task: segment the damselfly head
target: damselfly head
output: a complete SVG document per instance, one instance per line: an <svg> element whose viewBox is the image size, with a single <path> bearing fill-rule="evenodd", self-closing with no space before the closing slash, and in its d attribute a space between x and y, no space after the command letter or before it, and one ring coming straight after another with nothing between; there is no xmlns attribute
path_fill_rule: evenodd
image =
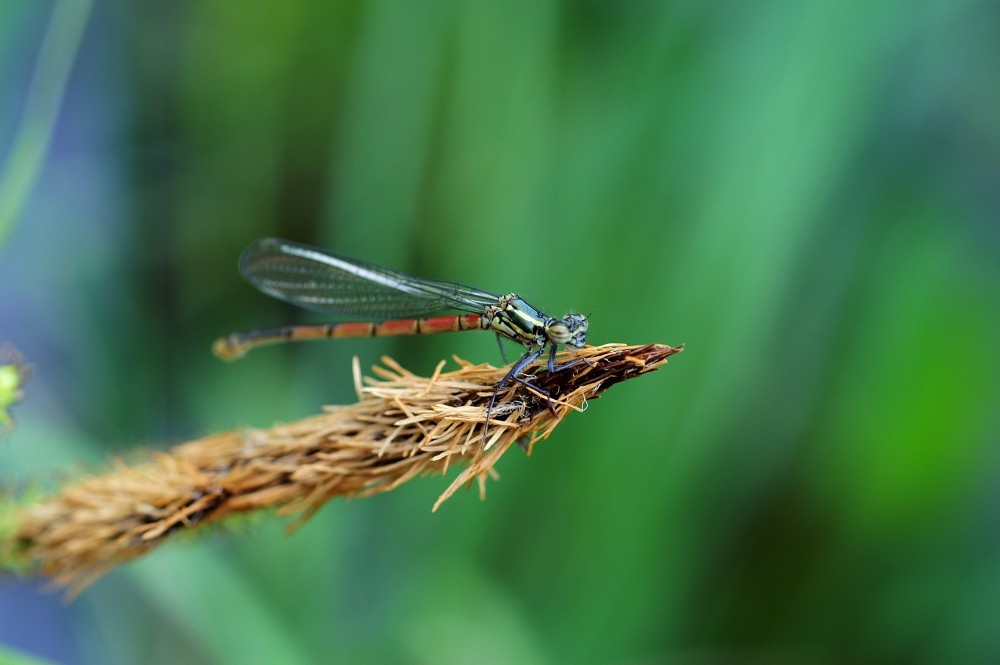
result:
<svg viewBox="0 0 1000 665"><path fill-rule="evenodd" d="M585 346L588 323L588 318L580 314L569 314L560 320L551 319L546 326L546 334L552 342L579 348Z"/></svg>

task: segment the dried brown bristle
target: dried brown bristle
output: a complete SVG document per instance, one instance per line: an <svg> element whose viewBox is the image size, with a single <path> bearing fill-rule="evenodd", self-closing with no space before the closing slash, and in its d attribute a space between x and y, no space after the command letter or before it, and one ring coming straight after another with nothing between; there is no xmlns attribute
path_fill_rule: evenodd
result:
<svg viewBox="0 0 1000 665"><path fill-rule="evenodd" d="M562 352L557 363L586 359L557 373L549 373L540 362L523 374L538 390L513 382L498 396L485 445L482 436L487 401L507 369L462 362L456 371L442 372L444 360L430 378L413 375L388 358L373 371L380 379L362 378L355 360L355 381L360 401L348 406L328 407L319 415L271 428L235 430L186 443L133 467L117 461L111 471L75 482L52 497L24 507L15 517L16 529L5 549L76 593L115 565L144 554L175 532L222 519L228 515L272 507L297 516L292 528L307 519L331 497L366 496L389 490L420 474L445 473L452 464L465 465L433 506L435 510L460 487L476 480L483 493L487 474L515 441L530 449L536 441L547 437L566 413L580 409L612 385L657 368L681 348L653 344L641 346L609 345Z"/></svg>

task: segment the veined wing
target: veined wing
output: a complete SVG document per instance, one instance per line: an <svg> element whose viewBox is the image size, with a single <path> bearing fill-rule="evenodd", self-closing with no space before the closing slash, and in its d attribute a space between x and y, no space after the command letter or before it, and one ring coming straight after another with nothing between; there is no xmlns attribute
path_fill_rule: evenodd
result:
<svg viewBox="0 0 1000 665"><path fill-rule="evenodd" d="M450 282L423 279L354 259L339 256L318 248L282 239L266 238L254 243L245 250L240 259L240 270L247 281L266 294L304 308L381 320L413 316L424 316L448 310L482 313L487 305L496 304L498 295Z"/></svg>

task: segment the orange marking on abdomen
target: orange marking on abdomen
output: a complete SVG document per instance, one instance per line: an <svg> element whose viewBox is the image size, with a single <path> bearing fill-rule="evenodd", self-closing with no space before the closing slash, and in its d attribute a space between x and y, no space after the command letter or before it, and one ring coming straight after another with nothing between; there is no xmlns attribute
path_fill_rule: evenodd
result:
<svg viewBox="0 0 1000 665"><path fill-rule="evenodd" d="M457 331L460 330L460 317L456 316L445 316L441 317L432 317L419 320L419 332L422 334L432 334Z"/></svg>
<svg viewBox="0 0 1000 665"><path fill-rule="evenodd" d="M459 317L459 330L485 329L489 325L484 323L484 319L483 315L477 314L467 314Z"/></svg>
<svg viewBox="0 0 1000 665"><path fill-rule="evenodd" d="M374 336L376 333L374 324L370 322L347 322L334 325L330 328L329 337L335 338L354 337L365 337Z"/></svg>
<svg viewBox="0 0 1000 665"><path fill-rule="evenodd" d="M324 338L330 335L330 326L325 324L319 324L317 325L308 325L292 326L284 329L278 332L284 332L284 339L293 340L307 340Z"/></svg>
<svg viewBox="0 0 1000 665"><path fill-rule="evenodd" d="M478 314L468 314L459 316L449 316L425 318L418 321L418 332L422 334L431 334L477 329L482 329L482 316Z"/></svg>
<svg viewBox="0 0 1000 665"><path fill-rule="evenodd" d="M396 320L386 321L375 324L374 335L379 336L411 335L418 333L418 322L415 318L405 320Z"/></svg>

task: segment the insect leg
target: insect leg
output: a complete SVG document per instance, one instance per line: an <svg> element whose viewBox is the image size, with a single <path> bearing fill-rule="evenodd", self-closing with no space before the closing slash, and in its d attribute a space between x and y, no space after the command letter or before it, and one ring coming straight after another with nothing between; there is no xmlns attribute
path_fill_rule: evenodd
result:
<svg viewBox="0 0 1000 665"><path fill-rule="evenodd" d="M486 440L489 424L498 394L512 379L525 385L532 385L519 378L519 373L528 365L539 357L545 348L543 347L534 351L530 351L526 353L519 359L502 379L497 384L489 402L486 415L486 421L484 425L483 438L484 444Z"/></svg>

